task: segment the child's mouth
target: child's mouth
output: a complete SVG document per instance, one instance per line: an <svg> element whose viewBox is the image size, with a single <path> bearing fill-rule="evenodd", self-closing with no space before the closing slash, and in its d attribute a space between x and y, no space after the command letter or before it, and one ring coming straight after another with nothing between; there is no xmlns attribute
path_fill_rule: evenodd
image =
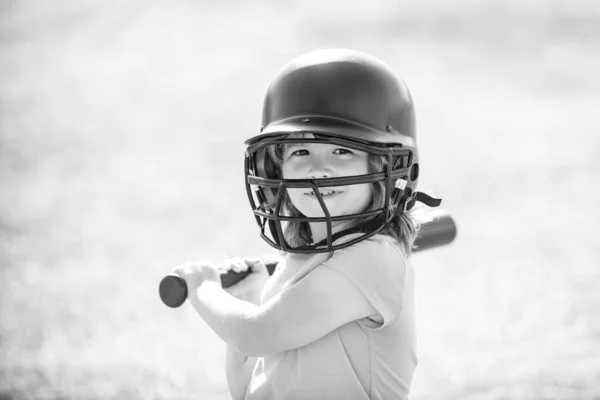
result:
<svg viewBox="0 0 600 400"><path fill-rule="evenodd" d="M331 197L336 195L341 192L330 190L323 190L325 191L320 191L321 197L325 198L327 197ZM312 192L306 193L306 194L312 197L314 197L316 198L314 191L310 191Z"/></svg>

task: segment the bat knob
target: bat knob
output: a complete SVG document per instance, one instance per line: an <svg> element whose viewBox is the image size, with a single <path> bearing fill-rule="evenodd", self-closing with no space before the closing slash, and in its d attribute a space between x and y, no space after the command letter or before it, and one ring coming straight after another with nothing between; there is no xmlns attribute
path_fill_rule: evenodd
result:
<svg viewBox="0 0 600 400"><path fill-rule="evenodd" d="M187 286L185 280L176 274L169 274L162 279L159 286L159 295L164 304L172 308L176 308L181 306L186 301L188 293L187 292Z"/></svg>

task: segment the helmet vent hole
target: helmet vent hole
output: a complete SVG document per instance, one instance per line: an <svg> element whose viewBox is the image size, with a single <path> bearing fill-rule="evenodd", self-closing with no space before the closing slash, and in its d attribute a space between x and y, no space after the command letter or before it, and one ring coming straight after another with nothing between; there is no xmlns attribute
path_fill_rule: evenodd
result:
<svg viewBox="0 0 600 400"><path fill-rule="evenodd" d="M416 162L411 168L410 175L410 180L413 181L417 180L419 176L419 166Z"/></svg>

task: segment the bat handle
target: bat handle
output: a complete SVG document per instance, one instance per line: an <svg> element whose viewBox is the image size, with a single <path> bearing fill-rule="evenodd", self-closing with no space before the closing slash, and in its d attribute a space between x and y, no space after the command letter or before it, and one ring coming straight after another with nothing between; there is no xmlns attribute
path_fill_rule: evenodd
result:
<svg viewBox="0 0 600 400"><path fill-rule="evenodd" d="M159 295L164 304L172 308L178 308L186 301L188 294L187 286L185 280L178 275L174 274L169 274L162 279L159 286ZM226 288L230 287L242 280L251 273L251 269L249 267L246 271L240 272L229 271L226 273L221 275L221 282L223 287ZM273 274L277 264L277 260L266 264L269 275Z"/></svg>

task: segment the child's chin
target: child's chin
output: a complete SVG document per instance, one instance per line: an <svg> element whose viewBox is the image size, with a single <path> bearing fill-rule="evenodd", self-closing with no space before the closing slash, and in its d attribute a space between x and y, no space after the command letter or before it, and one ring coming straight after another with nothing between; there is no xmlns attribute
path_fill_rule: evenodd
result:
<svg viewBox="0 0 600 400"><path fill-rule="evenodd" d="M317 210L311 207L310 208L300 209L299 210L303 215L309 218L321 218L325 217L325 215L321 209Z"/></svg>
<svg viewBox="0 0 600 400"><path fill-rule="evenodd" d="M306 217L311 218L322 218L326 217L322 210L317 210L319 211L313 210L307 210L306 212L302 212L302 209L301 211ZM331 210L328 210L330 214L331 217L335 217L340 216L345 214L340 214L335 212Z"/></svg>

